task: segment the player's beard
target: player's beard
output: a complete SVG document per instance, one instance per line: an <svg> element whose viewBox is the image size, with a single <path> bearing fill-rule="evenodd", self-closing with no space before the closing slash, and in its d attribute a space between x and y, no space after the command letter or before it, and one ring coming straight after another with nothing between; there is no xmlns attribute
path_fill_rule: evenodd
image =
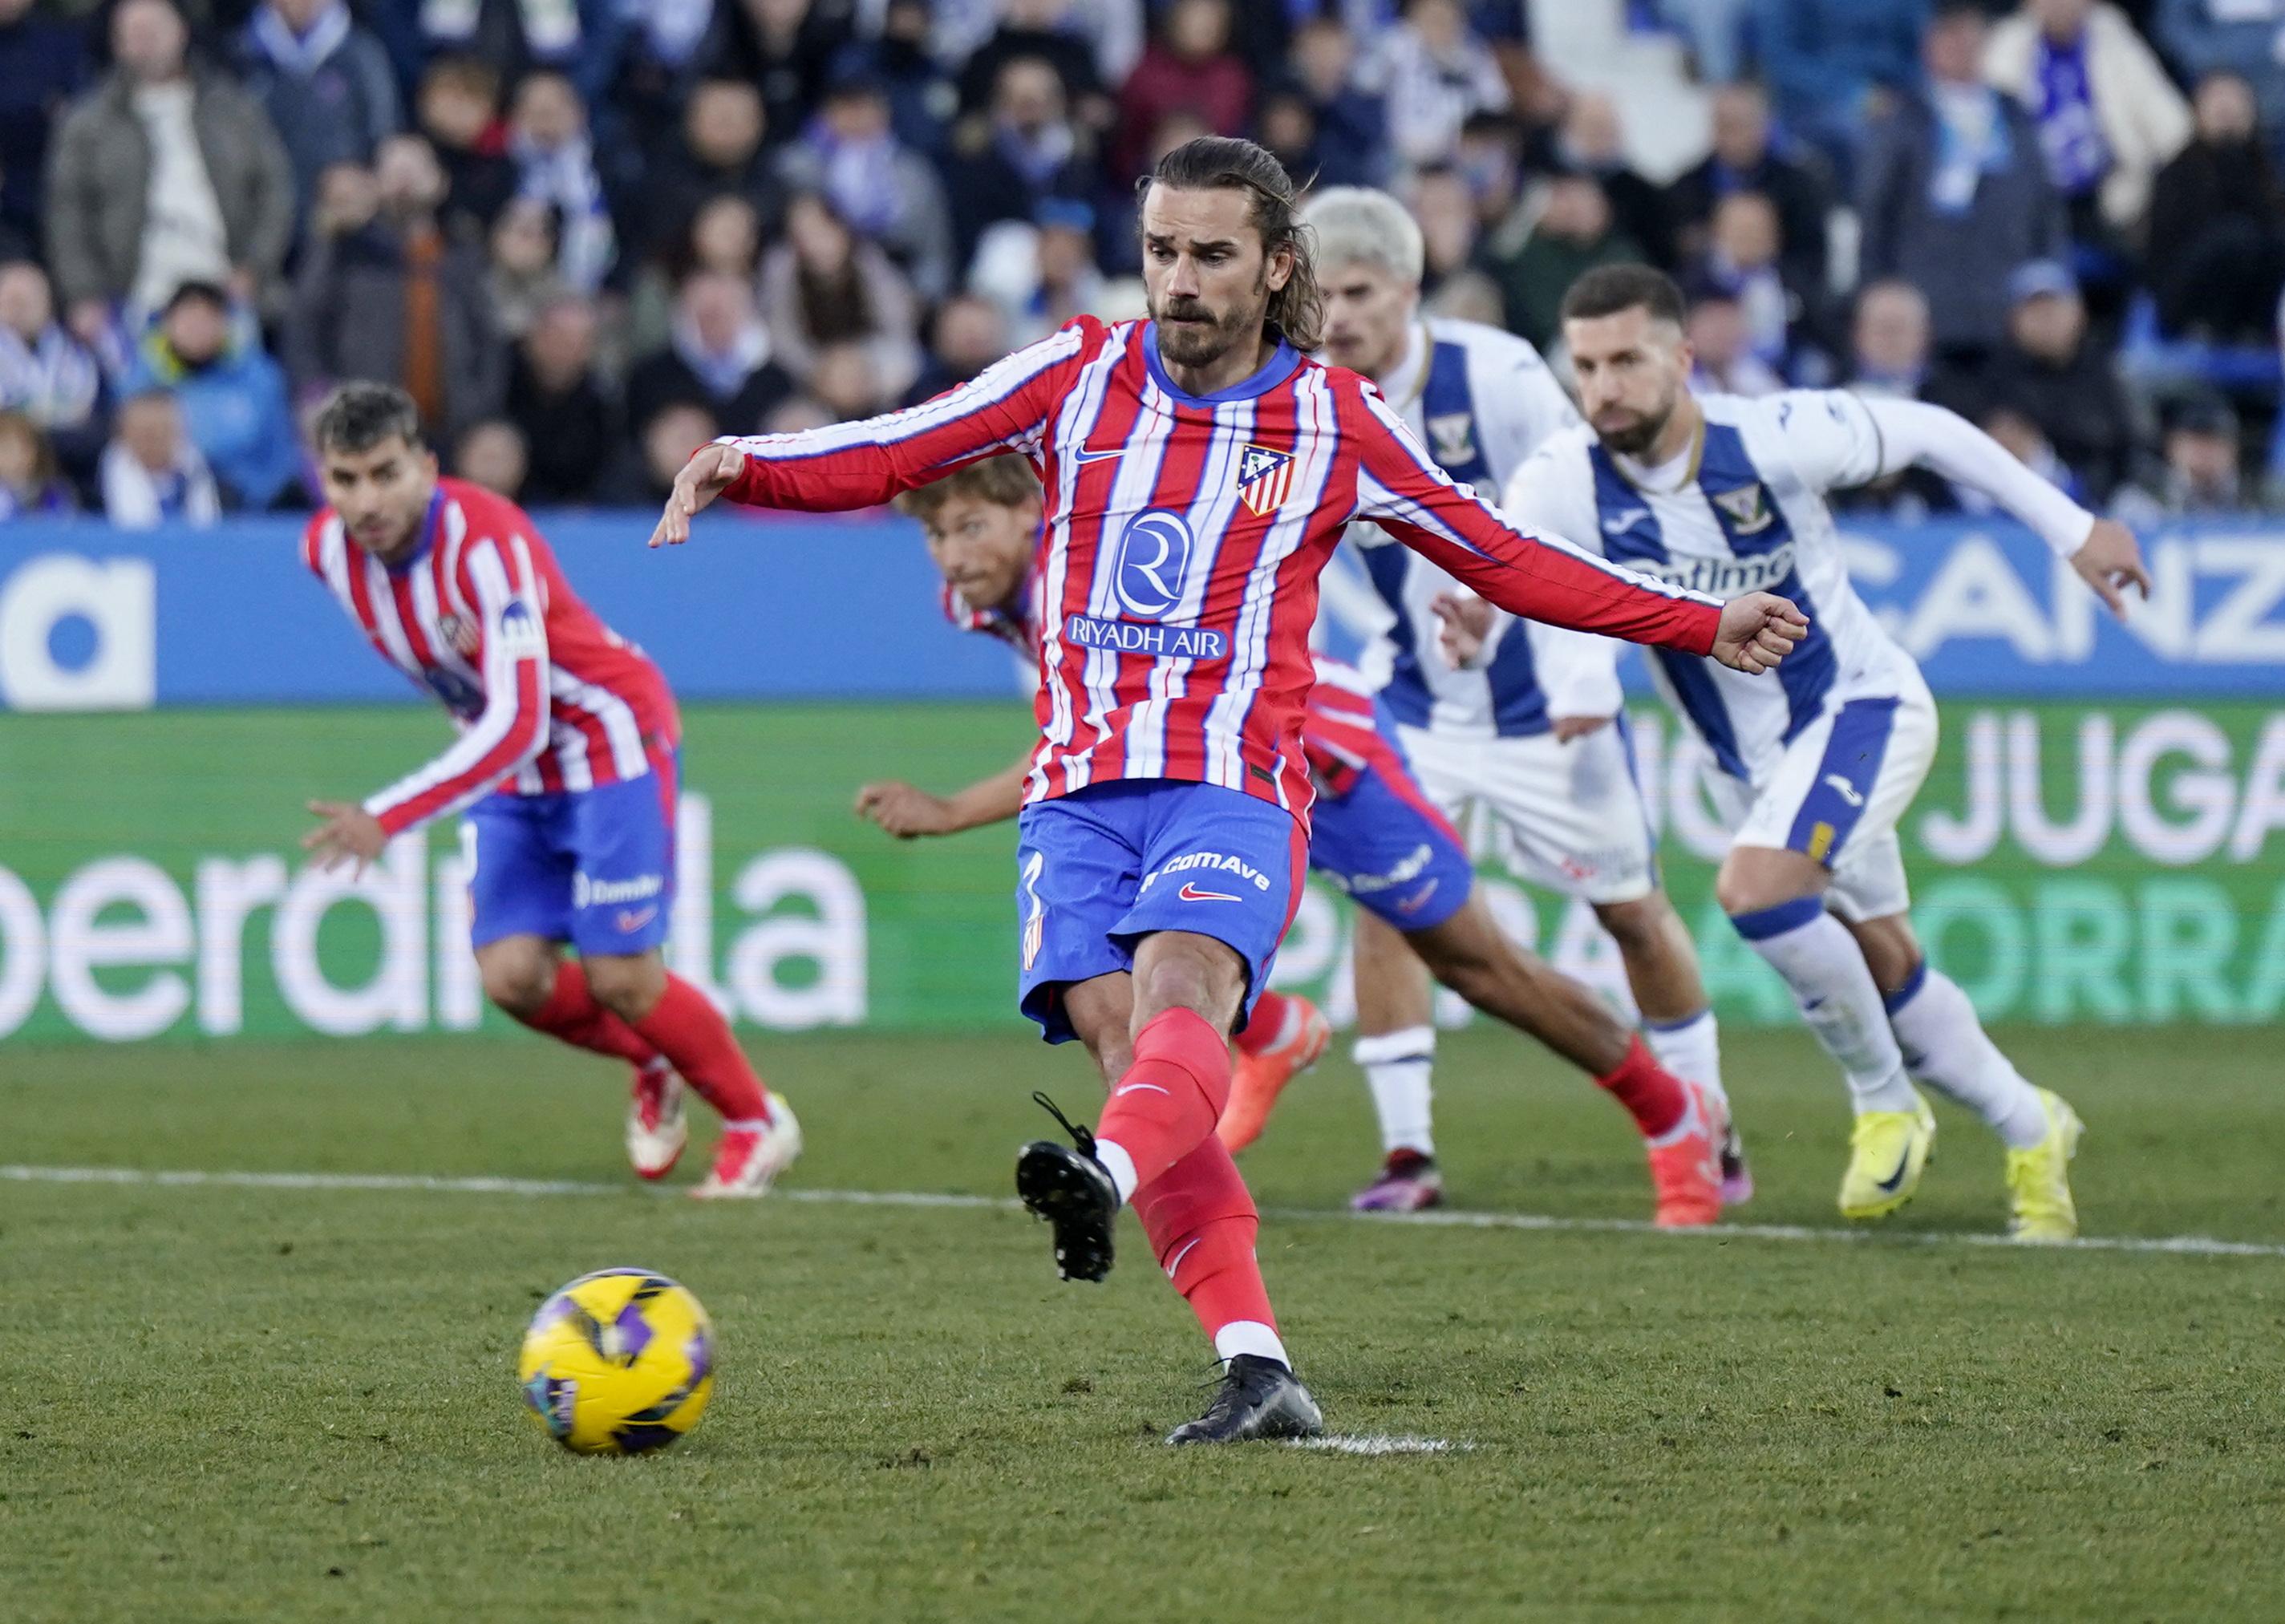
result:
<svg viewBox="0 0 2285 1624"><path fill-rule="evenodd" d="M1150 311L1158 326L1158 339L1163 359L1181 366L1200 368L1213 365L1239 343L1250 341L1258 344L1267 312L1266 272L1254 289L1258 298L1218 318L1203 302L1184 298L1168 299Z"/></svg>
<svg viewBox="0 0 2285 1624"><path fill-rule="evenodd" d="M1599 420L1594 426L1598 439L1610 451L1638 459L1655 447L1665 433L1678 403L1678 395L1671 393L1653 411L1636 415L1615 428L1605 428Z"/></svg>

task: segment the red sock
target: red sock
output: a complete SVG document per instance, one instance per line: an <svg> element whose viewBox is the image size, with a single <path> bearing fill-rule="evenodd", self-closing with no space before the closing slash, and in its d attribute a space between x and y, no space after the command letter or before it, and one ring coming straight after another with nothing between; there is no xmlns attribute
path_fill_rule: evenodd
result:
<svg viewBox="0 0 2285 1624"><path fill-rule="evenodd" d="M1257 1000L1248 1024L1237 1036L1235 1040L1238 1052L1248 1056L1255 1056L1276 1046L1287 1033L1286 1030L1295 1000L1275 992L1265 991Z"/></svg>
<svg viewBox="0 0 2285 1624"><path fill-rule="evenodd" d="M1687 1113L1689 1103L1685 1087L1679 1079L1659 1065L1637 1033L1630 1039L1629 1049L1619 1067L1606 1076L1596 1079L1598 1085L1610 1093L1628 1110L1645 1137L1656 1138L1675 1127Z"/></svg>
<svg viewBox="0 0 2285 1624"><path fill-rule="evenodd" d="M515 1017L530 1027L576 1047L643 1066L660 1059L659 1051L625 1022L594 1000L581 965L574 960L560 962L550 996L539 1010Z"/></svg>
<svg viewBox="0 0 2285 1624"><path fill-rule="evenodd" d="M1283 1346L1276 1345L1276 1322L1255 1252L1258 1217L1255 1205L1227 1149L1209 1132L1202 1142L1156 1180L1138 1189L1132 1204L1161 1265L1221 1353L1271 1352L1283 1361ZM1221 1345L1222 1332L1235 1323L1264 1328L1268 1338L1240 1330L1227 1350Z"/></svg>
<svg viewBox="0 0 2285 1624"><path fill-rule="evenodd" d="M1228 1037L1194 1011L1180 1008L1164 1011L1147 1024L1135 1040L1133 1063L1116 1085L1095 1130L1095 1138L1116 1144L1132 1160L1136 1190L1150 1184L1211 1136L1229 1098L1232 1070Z"/></svg>
<svg viewBox="0 0 2285 1624"><path fill-rule="evenodd" d="M761 1081L732 1033L727 1022L702 992L687 981L669 972L664 996L634 1030L668 1059L694 1089L729 1123L768 1122L772 1115Z"/></svg>

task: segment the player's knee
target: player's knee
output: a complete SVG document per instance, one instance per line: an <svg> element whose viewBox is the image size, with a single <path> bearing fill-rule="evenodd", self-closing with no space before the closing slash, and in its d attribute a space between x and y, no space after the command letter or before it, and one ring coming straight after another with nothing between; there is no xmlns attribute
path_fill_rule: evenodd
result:
<svg viewBox="0 0 2285 1624"><path fill-rule="evenodd" d="M1716 874L1716 898L1724 913L1733 917L1760 911L1794 900L1804 893L1796 878L1774 867L1739 860L1734 852Z"/></svg>
<svg viewBox="0 0 2285 1624"><path fill-rule="evenodd" d="M630 1024L647 1018L665 991L665 970L656 955L636 956L600 956L583 960L592 993L601 1005Z"/></svg>
<svg viewBox="0 0 2285 1624"><path fill-rule="evenodd" d="M1653 892L1653 896L1629 901L1597 905L1595 911L1598 921L1624 953L1630 954L1654 950L1661 938L1663 923L1662 897Z"/></svg>
<svg viewBox="0 0 2285 1624"><path fill-rule="evenodd" d="M491 952L479 955L480 977L487 999L499 1008L514 1015L527 1016L543 1008L553 992L557 967L553 956L542 951L521 952Z"/></svg>

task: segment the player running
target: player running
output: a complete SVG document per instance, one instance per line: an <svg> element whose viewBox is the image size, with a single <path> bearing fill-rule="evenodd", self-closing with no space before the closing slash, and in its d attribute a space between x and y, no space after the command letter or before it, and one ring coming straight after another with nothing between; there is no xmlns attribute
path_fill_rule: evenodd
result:
<svg viewBox="0 0 2285 1624"><path fill-rule="evenodd" d="M1649 1046L1662 1065L1712 1094L1725 1115L1716 1029L1689 934L1661 886L1650 820L1637 783L1609 644L1554 625L1518 623L1502 614L1464 670L1440 655L1441 619L1464 589L1433 561L1398 545L1376 526L1355 525L1348 536L1380 600L1372 626L1388 675L1379 692L1421 786L1456 824L1475 809L1489 819L1511 859L1535 883L1588 903L1616 942ZM1418 314L1425 249L1420 227L1392 196L1347 186L1319 192L1307 206L1327 301L1324 358L1371 378L1449 475L1492 499L1542 441L1579 422L1570 401L1528 341L1481 324ZM1385 922L1361 914L1355 933L1356 1062L1366 1073L1383 1134L1384 1167L1356 1205L1409 1211L1440 1200L1442 1182L1434 1160L1430 1079L1436 1038L1430 987L1418 961ZM1750 1197L1752 1181L1733 1124L1722 1142L1723 1200L1734 1204Z"/></svg>
<svg viewBox="0 0 2285 1624"><path fill-rule="evenodd" d="M1719 1215L1718 1149L1724 1114L1718 1102L1660 1066L1642 1043L1590 991L1514 945L1492 919L1460 836L1416 784L1370 690L1350 667L1319 657L1301 726L1301 748L1318 796L1311 809L1308 862L1392 933L1409 968L1425 961L1441 984L1573 1059L1627 1108L1645 1139L1661 1227L1710 1224ZM955 626L998 638L1028 655L1039 647L1031 566L1040 527L1040 485L1022 459L1003 456L974 464L896 499L899 508L921 522L932 560L946 577L944 608ZM1240 1033L1230 1097L1215 1131L1232 1153L1252 1142L1284 1078L1315 1061L1331 1039L1327 1020L1307 998L1263 990ZM898 837L948 834L1019 816L1030 751L1010 767L943 798L897 781L864 786L856 809Z"/></svg>
<svg viewBox="0 0 2285 1624"><path fill-rule="evenodd" d="M1027 777L1018 851L1021 1006L1050 1041L1081 1040L1112 1089L1096 1133L1073 1128L1077 1149L1036 1141L1020 1153L1016 1182L1027 1208L1048 1221L1064 1277L1099 1280L1111 1267L1116 1211L1131 1202L1164 1267L1226 1361L1223 1384L1205 1415L1170 1435L1178 1444L1300 1434L1322 1425L1315 1402L1293 1375L1254 1255L1255 1205L1214 1130L1230 1088L1229 1037L1252 1008L1299 896L1311 789L1300 740L1318 573L1352 517L1375 518L1510 611L1767 670L1807 631L1793 606L1763 592L1725 606L1520 532L1440 473L1369 383L1309 360L1323 309L1290 181L1275 158L1250 142L1204 137L1170 151L1144 188L1140 219L1151 320L1107 325L1085 316L930 403L879 419L705 447L682 471L652 545L687 540L694 514L715 498L813 511L874 505L988 455L1018 451L1044 479L1047 529L1040 547L1039 746Z"/></svg>
<svg viewBox="0 0 2285 1624"><path fill-rule="evenodd" d="M2062 1098L2028 1084L1985 1034L1965 992L1928 964L1912 930L1896 824L1929 769L1938 733L1935 703L1917 666L1863 606L1851 587L1824 494L1920 464L1991 498L2037 531L2122 616L2124 585L2149 586L2134 537L2120 524L2094 518L1954 413L1914 402L1800 390L1756 400L1688 393L1692 358L1678 290L1665 275L1635 265L1591 271L1565 297L1564 330L1589 423L1543 446L1510 483L1505 505L1516 522L1594 540L1610 558L1701 590L1775 590L1799 602L1813 624L1771 684L1743 683L1709 662L1661 650L1651 665L1658 686L1720 768L1711 781L1733 834L1716 892L1739 934L1786 979L1814 1033L1846 1074L1857 1117L1838 1205L1849 1219L1881 1218L1912 1198L1931 1149L1936 1125L1912 1077L1977 1112L2004 1141L2014 1237L2025 1242L2066 1241L2077 1232L2068 1172L2083 1126ZM1468 653L1474 627L1460 628L1457 645Z"/></svg>
<svg viewBox="0 0 2285 1624"><path fill-rule="evenodd" d="M459 480L440 479L411 398L396 387L355 382L336 389L316 420L315 439L328 503L306 530L302 557L384 657L444 702L461 736L444 754L357 804L310 802L323 823L302 841L326 867L377 860L392 837L466 808L475 953L487 996L518 1021L573 1046L627 1061L635 1071L626 1144L637 1173L657 1180L673 1168L687 1142L683 1079L725 1118L712 1170L692 1194L707 1198L761 1196L801 1149L800 1128L782 1096L766 1092L725 1019L702 991L666 970L662 954L673 899L679 719L666 681L645 655L610 631L575 596L531 520L514 505Z"/></svg>

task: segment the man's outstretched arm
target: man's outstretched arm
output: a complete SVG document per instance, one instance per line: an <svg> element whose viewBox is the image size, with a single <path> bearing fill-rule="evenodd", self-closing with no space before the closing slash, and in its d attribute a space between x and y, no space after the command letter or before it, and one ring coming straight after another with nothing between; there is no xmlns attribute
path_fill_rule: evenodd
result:
<svg viewBox="0 0 2285 1624"><path fill-rule="evenodd" d="M1350 427L1360 443L1356 516L1372 520L1405 545L1422 553L1493 604L1518 616L1567 628L1708 656L1755 675L1777 664L1807 630L1807 620L1791 601L1770 593L1751 593L1724 603L1626 569L1551 536L1535 536L1518 529L1475 492L1453 482L1428 456L1377 389L1367 385L1361 392L1366 411Z"/></svg>
<svg viewBox="0 0 2285 1624"><path fill-rule="evenodd" d="M1954 482L1982 492L2041 536L2053 552L2070 561L2077 572L2121 620L2125 615L2124 588L2134 586L2147 600L2152 583L2133 534L2116 520L2098 518L2024 465L1981 428L1946 408L1914 401L1842 396L1861 409L1875 431L1875 478L1918 463Z"/></svg>
<svg viewBox="0 0 2285 1624"><path fill-rule="evenodd" d="M687 541L693 517L719 497L746 505L807 512L830 512L872 506L983 458L1012 451L1037 458L1049 414L1062 394L1069 366L1100 338L1101 324L1083 318L987 368L975 379L922 404L881 416L793 434L724 438L699 450L679 475L649 543L654 547Z"/></svg>
<svg viewBox="0 0 2285 1624"><path fill-rule="evenodd" d="M938 796L899 780L866 784L858 794L855 811L899 839L952 834L1012 819L1020 812L1033 759L1028 750L1011 765L946 796Z"/></svg>

